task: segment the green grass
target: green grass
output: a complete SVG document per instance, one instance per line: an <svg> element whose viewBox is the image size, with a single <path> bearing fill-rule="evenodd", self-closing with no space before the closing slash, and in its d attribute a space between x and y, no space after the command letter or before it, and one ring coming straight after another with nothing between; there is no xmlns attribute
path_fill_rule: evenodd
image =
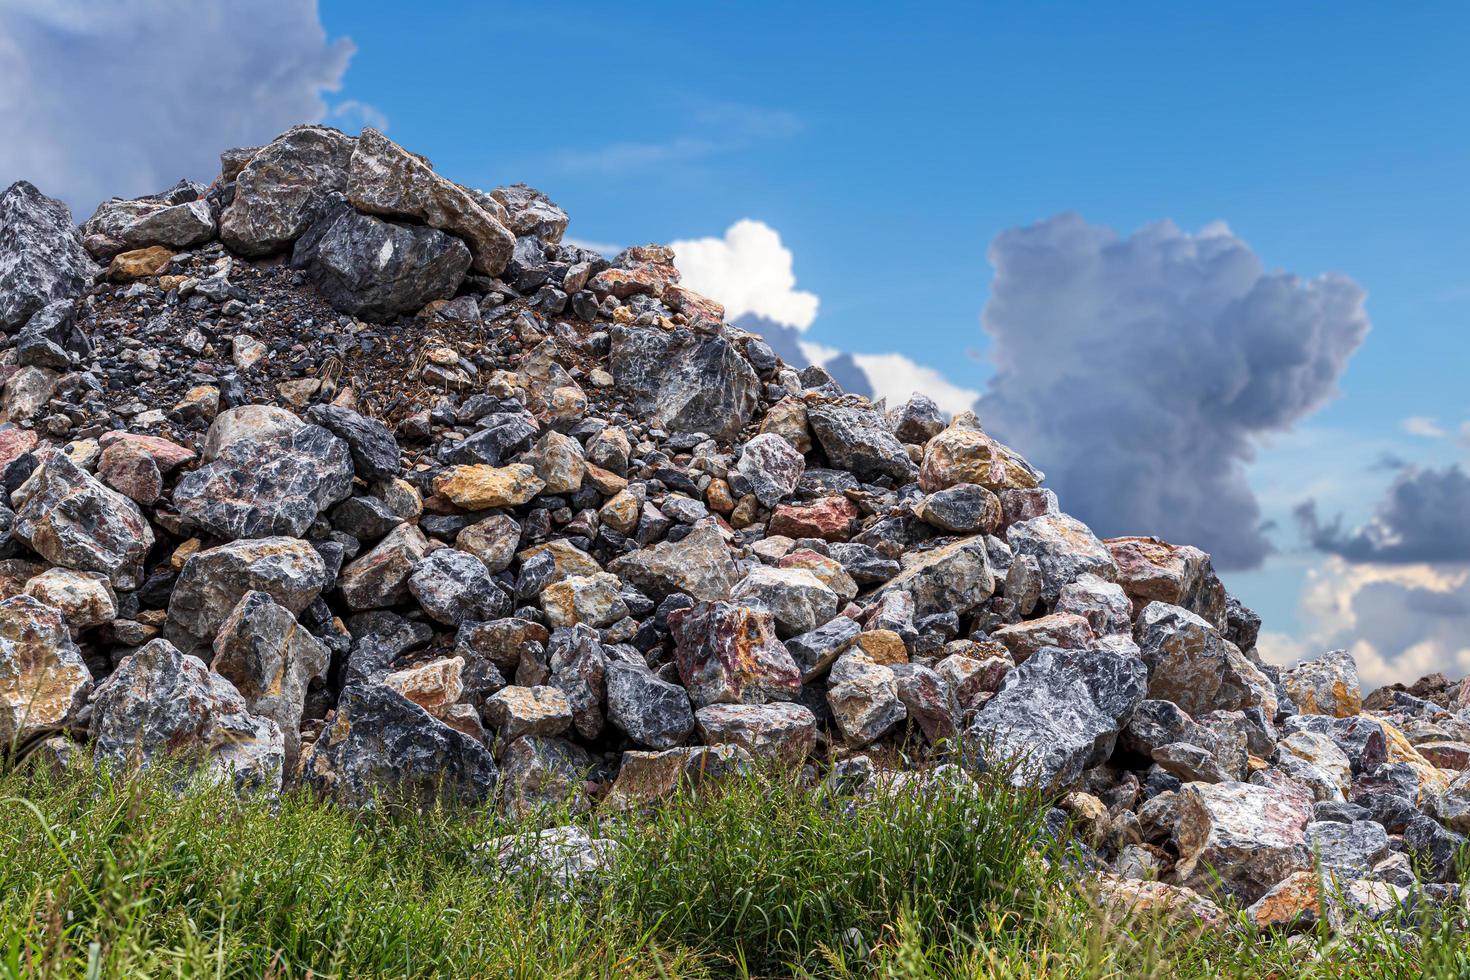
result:
<svg viewBox="0 0 1470 980"><path fill-rule="evenodd" d="M590 832L619 842L612 865L582 900L564 898L551 883L530 877L506 879L473 853L475 844L519 830L488 812L348 812L301 795L239 799L226 789L197 786L180 795L159 775L115 783L81 768L57 777L38 767L0 777L0 977L299 977L303 976L612 977L772 976L929 978L1470 976L1470 953L1453 916L1431 931L1403 936L1371 925L1354 939L1268 937L1240 928L1219 935L1103 914L1035 847L1038 801L990 783L979 794L933 790L858 806L833 804L780 779L756 778L630 818L583 818Z"/></svg>

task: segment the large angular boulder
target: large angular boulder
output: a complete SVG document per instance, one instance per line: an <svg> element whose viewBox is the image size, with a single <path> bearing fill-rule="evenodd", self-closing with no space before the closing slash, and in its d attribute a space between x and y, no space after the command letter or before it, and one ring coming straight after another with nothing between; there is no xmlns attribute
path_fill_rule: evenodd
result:
<svg viewBox="0 0 1470 980"><path fill-rule="evenodd" d="M452 298L472 262L469 250L461 240L431 227L382 220L343 205L328 209L296 244L291 264L304 270L309 281L335 308L360 317L382 319L419 310L431 301Z"/></svg>
<svg viewBox="0 0 1470 980"><path fill-rule="evenodd" d="M376 419L366 417L348 408L334 405L314 405L307 412L307 419L328 430L348 444L356 476L368 482L391 479L399 473L400 449L394 436L385 424Z"/></svg>
<svg viewBox="0 0 1470 980"><path fill-rule="evenodd" d="M806 568L777 568L761 565L752 569L731 591L732 601L764 607L772 613L778 635L785 638L809 632L825 624L837 615L841 602L838 595Z"/></svg>
<svg viewBox="0 0 1470 980"><path fill-rule="evenodd" d="M870 480L884 475L900 483L911 481L918 471L904 446L888 429L881 415L871 409L833 404L809 405L807 413L810 428L832 465L850 471L860 479Z"/></svg>
<svg viewBox="0 0 1470 980"><path fill-rule="evenodd" d="M483 563L472 555L450 548L442 548L429 554L416 563L408 580L408 588L425 612L436 621L451 626L457 626L466 621L481 621L495 618L510 611L510 598L495 584Z"/></svg>
<svg viewBox="0 0 1470 980"><path fill-rule="evenodd" d="M285 536L237 541L196 552L185 561L169 599L167 633L172 642L188 650L212 644L224 623L246 592L260 591L294 615L299 614L319 596L326 583L326 569L320 554L306 542Z"/></svg>
<svg viewBox="0 0 1470 980"><path fill-rule="evenodd" d="M698 335L683 330L670 333L659 329L618 325L611 330L610 370L619 394L627 399L633 414L651 419L672 433L701 432L727 441L736 437L758 406L760 379L745 358L722 336Z"/></svg>
<svg viewBox="0 0 1470 980"><path fill-rule="evenodd" d="M97 760L116 766L149 766L171 758L198 765L221 778L232 779L236 785L276 790L280 788L284 761L284 739L276 722L251 713L243 697L227 679L209 670L200 658L183 654L166 640L155 639L122 660L115 671L96 689L90 732Z"/></svg>
<svg viewBox="0 0 1470 980"><path fill-rule="evenodd" d="M805 470L805 460L802 454L796 451L787 440L773 433L760 433L744 444L736 470L748 489L764 507L773 507L794 492Z"/></svg>
<svg viewBox="0 0 1470 980"><path fill-rule="evenodd" d="M323 679L330 661L330 653L320 641L299 625L293 613L264 592L248 591L242 596L214 638L212 669L235 685L251 713L274 720L282 732L287 767L294 766L300 743L300 726L309 685Z"/></svg>
<svg viewBox="0 0 1470 980"><path fill-rule="evenodd" d="M1134 604L1135 610L1140 611L1150 602L1159 601L1183 607L1201 617L1217 629L1224 631L1228 624L1226 591L1213 571L1210 555L1197 548L1170 544L1155 537L1134 537L1108 538L1104 543L1110 552L1118 571L1117 580Z"/></svg>
<svg viewBox="0 0 1470 980"><path fill-rule="evenodd" d="M136 199L113 198L102 203L80 229L83 244L96 259L107 261L124 251L155 246L184 249L207 242L215 236L217 226L208 202L197 196L181 201L171 194ZM185 193L197 195L199 188L195 185Z"/></svg>
<svg viewBox="0 0 1470 980"><path fill-rule="evenodd" d="M686 691L681 687L660 678L644 666L618 661L608 661L606 668L606 685L609 720L637 743L656 750L668 749L684 743L694 730L695 718Z"/></svg>
<svg viewBox="0 0 1470 980"><path fill-rule="evenodd" d="M60 726L76 718L93 680L59 610L24 594L0 601L0 744L10 747L45 729Z"/></svg>
<svg viewBox="0 0 1470 980"><path fill-rule="evenodd" d="M405 600L409 594L409 579L429 549L428 539L416 525L405 522L397 526L369 551L354 560L342 570L338 583L339 591L348 608L357 611L389 607Z"/></svg>
<svg viewBox="0 0 1470 980"><path fill-rule="evenodd" d="M891 667L876 662L864 652L854 649L844 654L833 664L829 675L826 697L839 730L848 745L859 747L869 744L889 733L907 718L907 709L899 693L897 677Z"/></svg>
<svg viewBox="0 0 1470 980"><path fill-rule="evenodd" d="M1180 857L1174 873L1178 883L1211 895L1222 891L1246 903L1254 902L1294 872L1311 868L1312 856L1305 830L1312 817L1312 798L1304 789L1284 778L1269 786L1230 781L1216 784L1186 783L1178 793L1175 837Z"/></svg>
<svg viewBox="0 0 1470 980"><path fill-rule="evenodd" d="M182 515L220 538L231 539L303 535L321 513L350 495L354 472L348 445L324 427L308 425L289 433L262 439L241 438L228 444L211 462L181 478L173 491L174 504Z"/></svg>
<svg viewBox="0 0 1470 980"><path fill-rule="evenodd" d="M966 750L980 764L1012 766L1009 778L1014 784L1064 788L1076 782L1085 769L1103 763L1111 753L1117 737L1146 693L1147 669L1143 661L1104 650L1066 650L1045 647L1006 675L999 692L981 708L966 735Z"/></svg>
<svg viewBox="0 0 1470 980"><path fill-rule="evenodd" d="M515 237L471 192L436 174L426 159L406 151L373 128L363 128L349 165L346 193L351 204L360 211L381 216L410 219L463 239L473 257L473 269L486 275L499 275L505 268L515 245Z"/></svg>
<svg viewBox="0 0 1470 980"><path fill-rule="evenodd" d="M504 688L487 698L483 712L486 722L495 729L500 738L508 742L523 735L561 735L572 726L572 708L564 692L557 687L546 685L528 687L512 685Z"/></svg>
<svg viewBox="0 0 1470 980"><path fill-rule="evenodd" d="M913 599L914 615L918 617L951 611L960 615L969 613L991 596L995 589L995 579L989 563L988 553L983 537L978 535L948 542L927 550L905 554L902 572L878 590L878 597L901 592Z"/></svg>
<svg viewBox="0 0 1470 980"><path fill-rule="evenodd" d="M353 685L343 691L332 722L320 736L304 759L304 779L314 790L346 805L370 806L379 801L429 803L444 799L476 805L493 797L500 773L489 750L480 742L437 719L402 694L384 685Z"/></svg>
<svg viewBox="0 0 1470 980"><path fill-rule="evenodd" d="M1336 650L1313 659L1303 661L1281 671L1281 685L1302 713L1347 718L1355 716L1362 710L1362 695L1355 659L1347 650Z"/></svg>
<svg viewBox="0 0 1470 980"><path fill-rule="evenodd" d="M12 496L12 502L18 505L11 534L52 563L69 568L104 573L118 589L133 589L141 580L143 562L155 540L151 526L135 502L103 484L64 454L58 453L50 456Z"/></svg>
<svg viewBox="0 0 1470 980"><path fill-rule="evenodd" d="M793 702L777 702L768 704L711 704L700 708L695 714L700 737L707 745L715 747L736 746L756 759L780 760L789 764L798 763L811 753L817 738L817 720L808 708Z"/></svg>
<svg viewBox="0 0 1470 980"><path fill-rule="evenodd" d="M345 191L349 166L356 140L332 128L315 125L295 126L252 155L235 178L233 201L220 218L220 238L233 251L246 256L263 256L282 251L307 230L319 210L332 194Z"/></svg>
<svg viewBox="0 0 1470 980"><path fill-rule="evenodd" d="M710 601L728 599L740 575L718 527L711 523L700 523L680 540L662 542L654 546L623 555L610 564L608 570L622 579L635 585L657 601L675 592L683 592L697 600Z"/></svg>
<svg viewBox="0 0 1470 980"><path fill-rule="evenodd" d="M758 703L795 700L801 691L801 675L787 650L776 637L772 615L763 609L717 601L701 603L669 614L668 623L676 644L675 656L680 678L696 708L716 703Z"/></svg>
<svg viewBox="0 0 1470 980"><path fill-rule="evenodd" d="M1085 524L1068 515L1058 513L1044 515L1013 524L1007 529L1006 539L1014 555L1029 555L1037 560L1042 576L1041 597L1049 604L1056 602L1062 588L1088 573L1109 582L1116 578L1117 572L1110 552Z"/></svg>
<svg viewBox="0 0 1470 980"><path fill-rule="evenodd" d="M14 333L24 326L33 314L55 301L71 299L81 294L101 272L83 247L66 204L43 195L34 185L20 180L0 195L0 331Z"/></svg>
<svg viewBox="0 0 1470 980"><path fill-rule="evenodd" d="M1260 706L1270 718L1277 709L1273 683L1258 668L1206 621L1179 606L1153 601L1139 614L1134 635L1149 670L1149 698L1173 701L1192 716L1216 710L1241 710Z"/></svg>
<svg viewBox="0 0 1470 980"><path fill-rule="evenodd" d="M542 192L523 183L494 188L489 195L507 211L504 223L515 236L531 235L549 244L559 243L569 221L567 213Z"/></svg>

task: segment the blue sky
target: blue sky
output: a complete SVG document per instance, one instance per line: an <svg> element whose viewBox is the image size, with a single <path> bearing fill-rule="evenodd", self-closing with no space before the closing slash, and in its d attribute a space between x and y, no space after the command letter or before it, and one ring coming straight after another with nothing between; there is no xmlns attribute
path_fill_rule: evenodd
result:
<svg viewBox="0 0 1470 980"><path fill-rule="evenodd" d="M259 0L250 11L215 0L0 0L0 134L0 184L25 175L85 213L103 194L146 194L185 174L208 180L219 148L264 140L297 120L376 125L458 181L483 187L523 180L546 191L572 214L570 237L604 244L718 238L744 218L778 233L798 289L821 299L804 341L834 350L903 355L966 390L992 392L995 357L1014 356L1054 313L1068 320L1055 343L1074 353L1067 370L1085 373L1087 344L1124 344L1110 377L1078 377L1105 427L1177 411L1207 415L1218 400L1140 396L1128 375L1163 363L1127 364L1134 333L1162 316L1196 385L1229 385L1233 375L1189 360L1240 357L1258 381L1263 362L1321 324L1290 306L1232 347L1209 257L1224 242L1261 283L1282 271L1309 283L1336 272L1364 291L1371 330L1354 352L1335 356L1309 404L1285 406L1252 428L1202 416L1167 433L1184 444L1141 461L1184 465L1195 421L1207 455L1217 438L1245 469L1245 518L1255 507L1275 550L1259 569L1229 571L1226 584L1265 614L1278 657L1317 652L1365 628L1376 645L1354 651L1376 677L1431 666L1470 673L1470 547L1456 563L1375 562L1343 543L1365 522L1370 537L1413 535L1409 512L1383 512L1391 484L1403 499L1429 499L1413 481L1428 470L1449 487L1470 455L1470 341L1470 5L1446 3L816 4L733 3L539 4ZM1129 252L1120 280L1048 308L1046 279L1010 284L1034 317L980 326L997 281L991 243L1010 242L998 255L1024 258L1027 227L1051 248L1071 231ZM1292 510L1310 498L1323 521L1342 513L1305 547ZM1191 255L1186 284L1153 267L1180 248ZM173 72L158 73L149 52L159 31L169 32ZM1179 489L1229 493L1231 470ZM98 91L129 89L130 113L114 113ZM1060 270L1079 257L1073 242L1050 253ZM1420 612L1429 593L1446 612L1431 622ZM1214 529L1216 549L1240 527ZM1414 621L1392 635L1382 623Z"/></svg>

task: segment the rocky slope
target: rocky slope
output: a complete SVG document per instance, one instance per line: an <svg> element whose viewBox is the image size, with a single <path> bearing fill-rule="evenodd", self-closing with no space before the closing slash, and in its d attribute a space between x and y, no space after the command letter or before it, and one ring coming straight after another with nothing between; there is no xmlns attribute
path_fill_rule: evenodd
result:
<svg viewBox="0 0 1470 980"><path fill-rule="evenodd" d="M525 812L544 806L627 808L760 760L801 768L836 791L870 793L991 765L1055 793L1054 825L1079 833L1108 893L1211 917L1233 902L1264 923L1297 926L1315 917L1324 874L1351 905L1382 912L1419 883L1452 882L1470 821L1470 689L1433 678L1362 701L1353 661L1341 650L1281 671L1254 653L1259 620L1226 593L1201 550L1148 538L1099 539L1063 511L1038 470L964 414L947 420L922 393L895 407L845 393L819 368L788 369L761 338L725 323L720 305L681 286L667 248L635 247L612 259L561 242L567 214L524 184L480 191L456 185L381 135L301 126L263 147L225 151L217 181L104 204L78 229L65 208L22 181L0 195L0 398L5 540L0 572L0 733L15 753L88 754L121 766L179 753L244 786L303 783L346 805L443 796Z"/></svg>

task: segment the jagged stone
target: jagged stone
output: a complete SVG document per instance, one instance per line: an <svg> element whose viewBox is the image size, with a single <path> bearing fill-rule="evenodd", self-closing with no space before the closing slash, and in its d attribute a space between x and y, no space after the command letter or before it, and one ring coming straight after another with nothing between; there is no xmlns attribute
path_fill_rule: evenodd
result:
<svg viewBox="0 0 1470 980"><path fill-rule="evenodd" d="M805 706L789 702L766 704L712 704L701 707L695 714L700 736L708 745L716 747L735 746L757 759L785 761L789 764L799 762L812 752L817 734L816 718Z"/></svg>
<svg viewBox="0 0 1470 980"><path fill-rule="evenodd" d="M116 618L118 610L116 593L106 575L98 572L81 572L59 567L47 570L26 581L23 594L34 598L60 612L64 617L67 625L74 633L107 623Z"/></svg>
<svg viewBox="0 0 1470 980"><path fill-rule="evenodd" d="M999 692L981 708L965 735L967 750L973 758L990 765L1013 766L1009 777L1013 783L1064 787L1075 783L1084 770L1107 760L1119 734L1146 693L1147 670L1142 661L1099 650L1064 650L1046 647L1006 674Z"/></svg>
<svg viewBox="0 0 1470 980"><path fill-rule="evenodd" d="M1170 544L1154 537L1121 537L1108 539L1105 543L1118 570L1117 579L1139 612L1151 602L1163 602L1188 609L1219 630L1225 630L1228 622L1226 592L1213 571L1210 556L1197 548Z"/></svg>
<svg viewBox="0 0 1470 980"><path fill-rule="evenodd" d="M850 471L863 480L886 476L901 483L912 480L918 471L902 443L887 429L881 416L868 409L828 404L809 406L807 412L809 428L833 465Z"/></svg>
<svg viewBox="0 0 1470 980"><path fill-rule="evenodd" d="M680 678L696 708L717 703L757 703L796 700L801 690L800 673L788 652L776 637L772 615L766 610L719 601L701 603L671 613L667 619L676 644L675 656Z"/></svg>
<svg viewBox="0 0 1470 980"><path fill-rule="evenodd" d="M404 150L374 129L364 127L352 154L346 186L347 198L354 207L370 214L412 219L454 235L468 243L475 271L496 276L504 270L515 243L513 234L468 191L435 173L427 160Z"/></svg>
<svg viewBox="0 0 1470 980"><path fill-rule="evenodd" d="M659 678L643 666L610 660L606 669L608 718L638 744L657 750L667 749L684 743L693 731L695 722L688 695L682 687Z"/></svg>
<svg viewBox="0 0 1470 980"><path fill-rule="evenodd" d="M38 311L54 301L71 299L82 293L101 272L83 247L68 208L61 202L47 197L28 181L17 181L0 196L0 331L15 333Z"/></svg>
<svg viewBox="0 0 1470 980"><path fill-rule="evenodd" d="M1237 710L1260 706L1268 717L1275 715L1276 699L1271 681L1234 646L1205 621L1184 608L1154 601L1139 614L1134 637L1149 668L1149 697L1176 702L1185 711L1196 715L1215 710Z"/></svg>
<svg viewBox="0 0 1470 980"><path fill-rule="evenodd" d="M10 499L17 507L12 534L50 562L69 568L104 573L118 589L133 589L141 580L143 561L154 544L154 534L148 521L134 501L105 486L63 454L54 454L39 466Z"/></svg>
<svg viewBox="0 0 1470 980"><path fill-rule="evenodd" d="M621 584L616 576L605 572L589 576L573 575L547 586L541 593L542 605L549 625L553 627L568 626L584 623L595 628L606 627L626 617L629 612L620 592Z"/></svg>
<svg viewBox="0 0 1470 980"><path fill-rule="evenodd" d="M1180 856L1175 872L1178 882L1207 894L1223 892L1250 904L1294 872L1310 868L1312 859L1305 832L1312 815L1312 799L1286 780L1269 787L1231 781L1217 784L1187 783L1179 790L1178 823L1175 834Z"/></svg>
<svg viewBox="0 0 1470 980"><path fill-rule="evenodd" d="M567 697L559 688L549 685L525 687L511 685L501 689L486 700L484 712L487 721L503 739L509 741L526 734L555 736L565 733L572 725L572 709Z"/></svg>
<svg viewBox="0 0 1470 980"><path fill-rule="evenodd" d="M92 684L92 677L68 631L66 621L59 610L30 595L13 596L0 601L0 743L14 747L39 732L74 721Z"/></svg>
<svg viewBox="0 0 1470 980"><path fill-rule="evenodd" d="M500 797L502 807L513 818L524 819L557 811L579 814L591 806L582 785L593 763L586 752L568 740L527 734L512 741L502 757L502 783Z"/></svg>
<svg viewBox="0 0 1470 980"><path fill-rule="evenodd" d="M1116 576L1116 569L1109 551L1084 524L1068 515L1058 513L1045 515L1012 524L1006 530L1006 540L1015 556L1029 555L1036 559L1042 576L1041 597L1049 604L1056 601L1063 587L1076 581L1085 573L1111 582Z"/></svg>
<svg viewBox="0 0 1470 980"><path fill-rule="evenodd" d="M196 552L185 561L167 604L170 641L186 649L212 644L221 627L246 592L261 591L296 616L319 596L326 582L326 568L319 553L304 541L285 536L237 541Z"/></svg>
<svg viewBox="0 0 1470 980"><path fill-rule="evenodd" d="M409 580L418 564L428 552L428 542L420 529L413 524L403 523L394 528L376 546L343 569L338 581L338 587L345 604L354 611L388 607L403 601L409 594Z"/></svg>
<svg viewBox="0 0 1470 980"><path fill-rule="evenodd" d="M623 580L634 584L657 601L673 593L681 592L701 601L728 600L739 575L719 529L711 524L702 522L678 541L667 541L622 556L610 564L608 570Z"/></svg>
<svg viewBox="0 0 1470 980"><path fill-rule="evenodd" d="M220 218L220 238L230 249L245 256L262 256L282 251L305 232L323 203L332 195L346 190L348 168L356 141L332 128L313 125L296 126L252 154L235 178L233 201Z"/></svg>
<svg viewBox="0 0 1470 980"><path fill-rule="evenodd" d="M805 470L805 459L787 440L776 434L765 433L754 436L743 447L737 471L762 506L773 507L794 492Z"/></svg>
<svg viewBox="0 0 1470 980"><path fill-rule="evenodd" d="M301 721L309 685L322 679L330 662L330 654L321 642L300 626L291 611L264 592L250 590L243 595L214 637L212 669L233 683L252 713L273 720L281 730L287 768L293 767L299 750Z"/></svg>
<svg viewBox="0 0 1470 980"><path fill-rule="evenodd" d="M1091 646L1095 638L1091 627L1083 617L1069 613L1055 613L994 630L991 636L1006 647L1015 663L1022 663L1039 649L1050 646L1068 649L1085 649Z"/></svg>
<svg viewBox="0 0 1470 980"><path fill-rule="evenodd" d="M310 425L270 438L239 438L226 444L208 464L180 478L172 498L180 513L218 537L229 539L303 535L322 512L350 495L354 473L348 445L323 427Z"/></svg>
<svg viewBox="0 0 1470 980"><path fill-rule="evenodd" d="M224 677L209 670L201 659L183 654L165 639L155 639L122 660L94 694L90 733L97 760L119 767L152 765L169 758L182 758L238 785L275 790L281 786L285 750L282 732L274 721L252 714L237 689Z"/></svg>
<svg viewBox="0 0 1470 980"><path fill-rule="evenodd" d="M305 782L316 791L345 805L366 806L403 801L425 803L445 798L475 805L493 797L500 772L485 745L440 721L400 693L382 685L355 685L344 689L333 720L308 752L303 765Z"/></svg>
<svg viewBox="0 0 1470 980"><path fill-rule="evenodd" d="M1319 714L1342 718L1357 715L1363 706L1355 659L1346 650L1337 650L1314 659L1304 661L1282 670L1281 685L1300 712L1310 714Z"/></svg>
<svg viewBox="0 0 1470 980"><path fill-rule="evenodd" d="M733 439L757 409L760 381L748 362L723 337L694 335L684 331L671 334L661 330L629 326L615 326L611 331L610 370L614 383L634 414L652 419L673 433L704 432L716 438Z"/></svg>
<svg viewBox="0 0 1470 980"><path fill-rule="evenodd" d="M972 611L994 593L995 579L990 567L984 540L981 536L972 536L947 543L929 550L906 555L901 572L880 589L878 595L902 593L913 599L914 615L920 617L943 612L954 612L963 616Z"/></svg>
<svg viewBox="0 0 1470 980"><path fill-rule="evenodd" d="M976 484L997 493L1013 489L1031 489L1039 486L1044 476L1016 452L992 439L981 430L959 425L952 425L931 438L926 445L918 477L921 488L927 493L932 493L963 483Z"/></svg>
<svg viewBox="0 0 1470 980"><path fill-rule="evenodd" d="M809 632L825 624L836 616L840 605L839 597L809 570L798 568L777 568L761 565L752 569L732 590L731 599L736 602L760 606L771 611L778 636L789 637Z"/></svg>
<svg viewBox="0 0 1470 980"><path fill-rule="evenodd" d="M307 411L307 419L329 431L348 444L356 476L366 481L387 480L397 476L400 465L400 449L391 431L380 421L366 417L350 409L333 405L314 405Z"/></svg>
<svg viewBox="0 0 1470 980"><path fill-rule="evenodd" d="M466 621L483 621L510 612L510 598L494 583L483 563L473 556L450 548L435 550L415 563L407 582L408 588L425 612L436 621L451 626L457 626Z"/></svg>

